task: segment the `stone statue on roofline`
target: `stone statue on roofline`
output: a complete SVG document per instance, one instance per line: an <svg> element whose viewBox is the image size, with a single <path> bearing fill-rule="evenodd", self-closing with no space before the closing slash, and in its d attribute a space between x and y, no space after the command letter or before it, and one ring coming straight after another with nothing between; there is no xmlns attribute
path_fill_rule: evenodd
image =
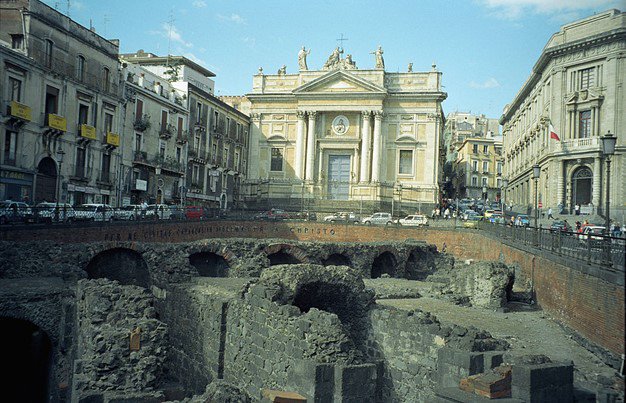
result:
<svg viewBox="0 0 626 403"><path fill-rule="evenodd" d="M384 69L384 60L382 55L384 54L382 47L379 45L376 51L370 52L370 54L374 54L375 56L375 68L378 69Z"/></svg>
<svg viewBox="0 0 626 403"><path fill-rule="evenodd" d="M280 75L285 75L286 73L286 65L283 65L280 69L279 67L277 74Z"/></svg>
<svg viewBox="0 0 626 403"><path fill-rule="evenodd" d="M341 60L340 56L343 52L344 51L340 47L336 47L333 51L332 53L327 60L322 68L324 70L335 70L339 68L341 64Z"/></svg>
<svg viewBox="0 0 626 403"><path fill-rule="evenodd" d="M299 70L303 71L307 71L308 69L306 58L310 53L310 49L307 51L304 45L302 47L298 54L298 58Z"/></svg>

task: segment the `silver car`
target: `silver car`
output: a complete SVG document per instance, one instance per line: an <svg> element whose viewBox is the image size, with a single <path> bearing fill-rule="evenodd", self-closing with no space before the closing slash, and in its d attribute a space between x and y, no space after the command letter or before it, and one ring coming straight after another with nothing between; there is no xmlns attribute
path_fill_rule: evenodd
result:
<svg viewBox="0 0 626 403"><path fill-rule="evenodd" d="M361 222L366 225L391 225L393 222L392 217L390 213L378 212L368 217L363 218Z"/></svg>

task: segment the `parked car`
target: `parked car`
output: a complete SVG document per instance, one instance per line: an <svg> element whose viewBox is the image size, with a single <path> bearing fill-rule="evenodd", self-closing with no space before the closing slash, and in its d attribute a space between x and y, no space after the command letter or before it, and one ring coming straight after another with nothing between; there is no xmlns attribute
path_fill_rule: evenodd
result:
<svg viewBox="0 0 626 403"><path fill-rule="evenodd" d="M184 212L185 210L185 215L186 219L195 220L201 220L203 215L203 210L202 206L186 206Z"/></svg>
<svg viewBox="0 0 626 403"><path fill-rule="evenodd" d="M557 231L566 232L570 232L572 231L572 227L565 221L561 220L557 220L552 223L550 227L550 231L553 232L559 232Z"/></svg>
<svg viewBox="0 0 626 403"><path fill-rule="evenodd" d="M259 213L260 214L255 215L255 219L274 221L279 220L283 220L289 218L289 217L288 213L281 209L271 209L271 210Z"/></svg>
<svg viewBox="0 0 626 403"><path fill-rule="evenodd" d="M491 217L495 212L493 209L486 209L484 213L484 218L487 219Z"/></svg>
<svg viewBox="0 0 626 403"><path fill-rule="evenodd" d="M392 217L390 213L381 212L377 212L370 216L362 218L362 223L366 225L389 225L393 223Z"/></svg>
<svg viewBox="0 0 626 403"><path fill-rule="evenodd" d="M499 224L503 224L505 223L505 219L503 215L498 213L494 213L488 218L489 222Z"/></svg>
<svg viewBox="0 0 626 403"><path fill-rule="evenodd" d="M79 206L75 208L75 219L82 221L111 221L114 215L114 211L113 207L107 204L100 204L93 203L89 204L84 204Z"/></svg>
<svg viewBox="0 0 626 403"><path fill-rule="evenodd" d="M478 227L478 223L482 220L482 216L481 216L477 214L472 214L468 216L467 220L463 223L463 227L466 228L476 228Z"/></svg>
<svg viewBox="0 0 626 403"><path fill-rule="evenodd" d="M151 204L147 206L146 214L147 216L166 220L170 219L170 209L168 205L164 204Z"/></svg>
<svg viewBox="0 0 626 403"><path fill-rule="evenodd" d="M331 215L324 217L324 222L330 222L334 223L338 222L347 223L352 223L356 224L360 223L360 219L356 216L354 212L338 212Z"/></svg>
<svg viewBox="0 0 626 403"><path fill-rule="evenodd" d="M114 210L113 220L127 220L131 221L141 219L141 205L128 205Z"/></svg>
<svg viewBox="0 0 626 403"><path fill-rule="evenodd" d="M427 225L428 221L426 215L416 214L414 215L409 215L404 218L398 220L397 223L402 226L420 226Z"/></svg>
<svg viewBox="0 0 626 403"><path fill-rule="evenodd" d="M178 206L170 206L170 219L173 220L185 220L186 218L185 212L183 208Z"/></svg>
<svg viewBox="0 0 626 403"><path fill-rule="evenodd" d="M581 242L585 242L589 238L592 240L601 240L603 239L602 235L604 234L605 228L604 226L587 225L589 226L585 226L581 234L578 235L578 237Z"/></svg>
<svg viewBox="0 0 626 403"><path fill-rule="evenodd" d="M36 205L34 209L34 213L36 222L50 223L57 222L70 222L74 221L76 214L73 207L68 203L58 203L60 204L49 202L43 202Z"/></svg>
<svg viewBox="0 0 626 403"><path fill-rule="evenodd" d="M8 200L0 202L0 224L17 223L34 222L34 216L30 207L26 203Z"/></svg>

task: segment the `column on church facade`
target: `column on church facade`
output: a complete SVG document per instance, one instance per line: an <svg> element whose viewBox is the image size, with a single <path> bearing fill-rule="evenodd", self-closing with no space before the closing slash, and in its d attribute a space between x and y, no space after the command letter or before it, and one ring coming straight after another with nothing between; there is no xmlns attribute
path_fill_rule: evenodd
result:
<svg viewBox="0 0 626 403"><path fill-rule="evenodd" d="M602 188L601 161L602 161L600 157L596 157L594 160L593 173L592 196L592 202L594 206L594 212L598 210L595 210L600 206L601 186Z"/></svg>
<svg viewBox="0 0 626 403"><path fill-rule="evenodd" d="M297 127L296 142L295 157L294 166L295 174L298 179L304 179L304 164L305 136L305 113L302 111L297 111Z"/></svg>
<svg viewBox="0 0 626 403"><path fill-rule="evenodd" d="M250 134L248 161L258 161L260 157L259 152L259 140L261 136L261 132L260 123L261 117L259 113L253 113L250 115L251 119ZM258 164L248 164L248 178L259 178L259 171Z"/></svg>
<svg viewBox="0 0 626 403"><path fill-rule="evenodd" d="M362 117L361 150L360 167L359 178L361 183L365 182L369 182L370 176L369 177L370 168L369 164L371 159L370 152L371 136L370 131L371 111L362 111Z"/></svg>
<svg viewBox="0 0 626 403"><path fill-rule="evenodd" d="M308 128L306 148L306 170L305 179L312 181L314 178L314 169L315 151L315 147L316 113L315 111L308 111Z"/></svg>
<svg viewBox="0 0 626 403"><path fill-rule="evenodd" d="M382 112L377 110L374 114L374 130L372 152L372 169L371 182L379 182L380 180L381 151L381 130Z"/></svg>

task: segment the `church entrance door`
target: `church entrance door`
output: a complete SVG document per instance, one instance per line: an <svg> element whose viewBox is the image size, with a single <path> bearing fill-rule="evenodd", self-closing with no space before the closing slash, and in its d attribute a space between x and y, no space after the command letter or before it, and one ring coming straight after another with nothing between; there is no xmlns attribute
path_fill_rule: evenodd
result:
<svg viewBox="0 0 626 403"><path fill-rule="evenodd" d="M349 196L350 174L350 155L329 155L328 166L328 198L332 200L348 200Z"/></svg>

